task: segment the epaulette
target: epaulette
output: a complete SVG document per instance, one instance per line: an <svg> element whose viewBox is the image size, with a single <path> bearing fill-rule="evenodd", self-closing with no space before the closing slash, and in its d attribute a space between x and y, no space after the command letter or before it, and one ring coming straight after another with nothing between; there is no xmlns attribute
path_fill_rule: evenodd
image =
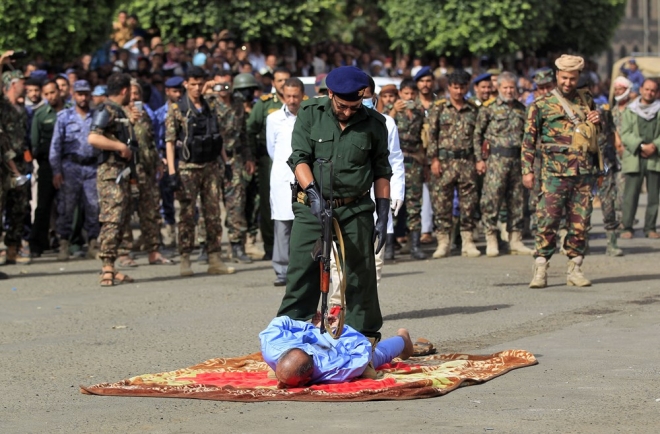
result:
<svg viewBox="0 0 660 434"><path fill-rule="evenodd" d="M303 100L300 107L302 109L309 107L321 105L324 103L323 98L327 98L327 96L322 97L312 98L311 98L307 100Z"/></svg>
<svg viewBox="0 0 660 434"><path fill-rule="evenodd" d="M485 107L487 107L491 105L497 100L496 98L491 96L491 97L482 104Z"/></svg>
<svg viewBox="0 0 660 434"><path fill-rule="evenodd" d="M305 95L304 95L302 100L305 101L309 99L309 96Z"/></svg>
<svg viewBox="0 0 660 434"><path fill-rule="evenodd" d="M609 111L610 109L610 105L606 103L607 104L602 104L600 108L604 110Z"/></svg>
<svg viewBox="0 0 660 434"><path fill-rule="evenodd" d="M473 106L475 108L479 108L479 107L476 102L469 99L465 101L468 103L466 104Z"/></svg>
<svg viewBox="0 0 660 434"><path fill-rule="evenodd" d="M434 102L434 105L439 106L445 104L446 104L447 101L446 98L442 98L437 100Z"/></svg>
<svg viewBox="0 0 660 434"><path fill-rule="evenodd" d="M172 109L177 110L179 107L177 103L172 103L171 106Z"/></svg>
<svg viewBox="0 0 660 434"><path fill-rule="evenodd" d="M263 101L268 101L268 100L273 98L274 96L275 95L271 93L269 94L263 95L259 98Z"/></svg>

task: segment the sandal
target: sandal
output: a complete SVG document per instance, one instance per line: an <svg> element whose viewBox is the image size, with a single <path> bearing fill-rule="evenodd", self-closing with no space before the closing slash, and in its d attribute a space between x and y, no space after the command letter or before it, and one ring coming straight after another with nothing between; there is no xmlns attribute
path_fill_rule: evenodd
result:
<svg viewBox="0 0 660 434"><path fill-rule="evenodd" d="M135 282L133 278L127 275L122 273L116 272L114 276L114 284L131 283Z"/></svg>
<svg viewBox="0 0 660 434"><path fill-rule="evenodd" d="M625 231L621 233L619 238L624 239L632 239L633 237L633 232L629 231Z"/></svg>
<svg viewBox="0 0 660 434"><path fill-rule="evenodd" d="M175 262L159 254L154 260L149 260L149 264L152 265L173 265L176 263Z"/></svg>
<svg viewBox="0 0 660 434"><path fill-rule="evenodd" d="M418 338L414 344L413 356L417 357L422 356L430 355L436 353L436 350L431 342L426 339L422 338Z"/></svg>
<svg viewBox="0 0 660 434"><path fill-rule="evenodd" d="M127 256L120 256L117 260L117 262L120 268L133 268L138 267L138 265L130 256L126 255Z"/></svg>
<svg viewBox="0 0 660 434"><path fill-rule="evenodd" d="M103 287L110 287L115 285L114 278L115 280L115 274L116 274L113 268L104 268L106 269L102 269L100 279L100 285Z"/></svg>

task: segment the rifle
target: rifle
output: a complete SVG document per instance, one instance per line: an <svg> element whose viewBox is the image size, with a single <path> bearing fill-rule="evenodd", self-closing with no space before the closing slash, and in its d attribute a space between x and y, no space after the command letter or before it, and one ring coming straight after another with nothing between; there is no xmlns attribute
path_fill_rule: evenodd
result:
<svg viewBox="0 0 660 434"><path fill-rule="evenodd" d="M125 169L121 171L116 180L116 184L118 184L125 178L130 177L129 179L133 182L137 183L141 181L139 178L142 173L141 167L139 164L139 147L137 143L131 139L128 139L126 145L130 148L132 152L132 156L129 161L129 165Z"/></svg>

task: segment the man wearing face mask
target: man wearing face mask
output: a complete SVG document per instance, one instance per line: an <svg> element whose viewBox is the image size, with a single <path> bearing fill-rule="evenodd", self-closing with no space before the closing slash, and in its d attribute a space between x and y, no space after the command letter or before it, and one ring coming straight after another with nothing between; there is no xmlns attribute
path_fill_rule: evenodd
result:
<svg viewBox="0 0 660 434"><path fill-rule="evenodd" d="M487 248L486 253L488 257L494 257L499 255L497 235L497 222L501 207L505 205L507 213L510 253L528 255L533 252L522 243L523 213L523 195L522 176L520 164L521 146L524 129L525 106L516 99L516 76L509 72L504 72L498 76L498 97L484 103L480 108L474 132L474 141L477 171L485 174L483 194L480 202L484 227L486 232ZM481 150L484 140L489 144L489 155L487 163L483 160Z"/></svg>
<svg viewBox="0 0 660 434"><path fill-rule="evenodd" d="M246 115L242 94L250 91L250 87L243 87L246 83L239 82L240 89L236 92L232 92L232 79L230 71L219 71L215 76L213 83L213 89L217 104L217 109L219 117L219 124L223 141L222 157L225 164L223 184L223 198L227 214L225 222L232 251L232 261L238 263L252 263L251 258L244 252L244 244L247 231L247 221L245 212L246 192L246 181L242 173L252 176L255 170L255 164L247 142L246 127ZM255 82L254 77L250 76Z"/></svg>
<svg viewBox="0 0 660 434"><path fill-rule="evenodd" d="M356 67L339 67L330 72L326 79L329 93L329 98L313 98L301 105L293 131L292 152L288 162L297 179L296 200L293 204L294 218L291 234L290 262L287 274L287 289L277 315L304 321L311 319L315 315L321 294L319 290L320 268L310 254L321 232L320 218L325 200L329 199L332 187L334 216L338 221L345 241L347 324L374 340L379 339L382 320L377 290L374 254L379 254L384 245L390 209L390 180L392 171L388 158L388 136L384 116L362 106L363 97L369 85L368 76ZM332 160L334 168L333 178L327 165L323 168L322 191L320 191L321 171L318 159ZM376 206L369 196L369 191L374 183ZM374 208L379 213L376 226L373 219Z"/></svg>

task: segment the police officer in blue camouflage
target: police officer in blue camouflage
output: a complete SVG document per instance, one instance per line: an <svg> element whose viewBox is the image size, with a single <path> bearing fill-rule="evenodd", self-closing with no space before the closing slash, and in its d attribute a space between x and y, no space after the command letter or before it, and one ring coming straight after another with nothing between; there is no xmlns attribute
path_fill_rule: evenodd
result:
<svg viewBox="0 0 660 434"><path fill-rule="evenodd" d="M99 208L97 188L97 167L100 151L88 145L88 137L92 120L90 106L91 96L89 83L84 80L79 80L74 83L73 99L76 105L65 109L58 113L50 149L49 159L53 174L53 185L58 191L58 202L56 230L61 240L58 260L63 261L68 260L69 240L72 235L74 210L79 206L84 210L85 219L84 228L88 237L88 258L94 259L98 252L97 238L99 234Z"/></svg>

